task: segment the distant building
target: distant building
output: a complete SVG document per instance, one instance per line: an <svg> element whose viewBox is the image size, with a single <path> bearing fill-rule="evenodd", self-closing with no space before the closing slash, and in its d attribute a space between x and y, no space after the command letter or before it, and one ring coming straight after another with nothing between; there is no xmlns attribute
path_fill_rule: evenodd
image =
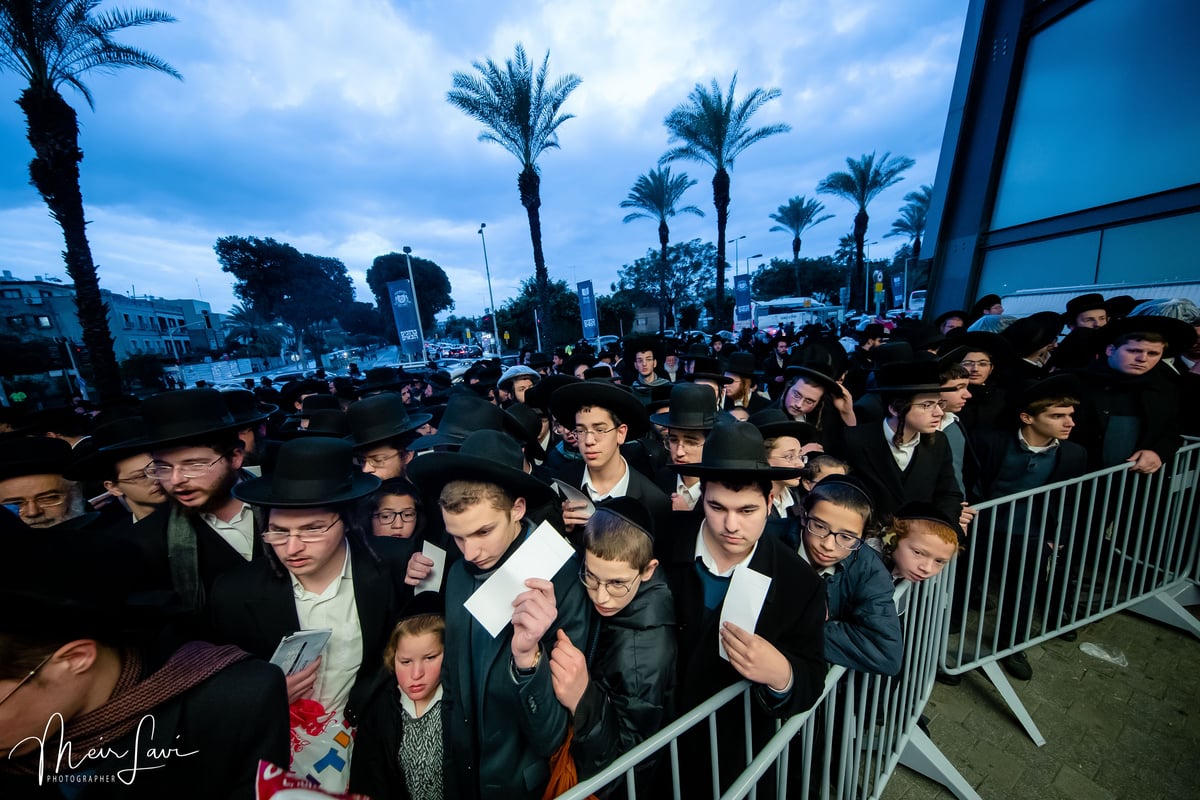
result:
<svg viewBox="0 0 1200 800"><path fill-rule="evenodd" d="M102 300L109 307L109 324L117 360L122 361L134 355L156 354L175 361L194 360L217 353L223 340L221 315L213 314L209 302L191 299L170 300L151 297L129 297L101 289ZM31 281L17 278L7 269L0 278L0 333L27 337L71 340L77 344L82 342L82 330L77 317L73 287L37 276Z"/></svg>

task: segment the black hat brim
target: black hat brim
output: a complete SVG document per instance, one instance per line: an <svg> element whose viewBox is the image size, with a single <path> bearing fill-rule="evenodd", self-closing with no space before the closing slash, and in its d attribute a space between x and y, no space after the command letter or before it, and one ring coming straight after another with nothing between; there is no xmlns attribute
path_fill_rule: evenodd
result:
<svg viewBox="0 0 1200 800"><path fill-rule="evenodd" d="M784 369L785 381L790 381L794 378L801 377L816 384L828 392L835 394L839 394L840 390L836 381L829 376L817 370L801 366L789 366Z"/></svg>
<svg viewBox="0 0 1200 800"><path fill-rule="evenodd" d="M764 440L784 436L795 438L803 445L819 442L820 435L818 429L812 424L801 421L789 421L762 424L756 425Z"/></svg>
<svg viewBox="0 0 1200 800"><path fill-rule="evenodd" d="M235 484L232 491L234 497L248 504L269 508L314 508L340 504L360 499L370 494L379 488L381 482L378 477L364 473L355 473L348 484L334 492L322 493L320 497L299 497L275 494L274 476L261 477Z"/></svg>
<svg viewBox="0 0 1200 800"><path fill-rule="evenodd" d="M553 417L565 426L573 427L578 409L591 406L609 409L628 427L628 439L636 439L645 434L649 428L649 419L641 400L633 393L608 382L597 382L586 381L562 386L550 397L550 410Z"/></svg>
<svg viewBox="0 0 1200 800"><path fill-rule="evenodd" d="M1167 340L1164 356L1172 356L1187 351L1196 340L1197 335L1194 327L1180 320L1168 317L1150 315L1121 317L1100 328L1102 344L1109 345L1119 337L1135 333L1155 333Z"/></svg>
<svg viewBox="0 0 1200 800"><path fill-rule="evenodd" d="M672 465L671 468L682 475L700 478L704 480L743 482L764 480L781 481L800 477L802 469L773 467L765 462L745 462L739 460L725 464L712 464L708 465L698 464Z"/></svg>
<svg viewBox="0 0 1200 800"><path fill-rule="evenodd" d="M554 501L556 496L550 487L532 475L490 460L457 452L434 452L418 456L409 465L405 474L426 493L433 494L449 483L456 480L475 481L497 485L514 498L525 498L527 505L537 506Z"/></svg>

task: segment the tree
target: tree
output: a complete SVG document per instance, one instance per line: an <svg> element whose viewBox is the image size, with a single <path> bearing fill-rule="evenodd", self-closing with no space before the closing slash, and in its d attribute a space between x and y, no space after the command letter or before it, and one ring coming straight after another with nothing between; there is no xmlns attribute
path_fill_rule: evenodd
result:
<svg viewBox="0 0 1200 800"><path fill-rule="evenodd" d="M453 87L446 97L450 103L487 127L478 140L496 143L515 156L523 166L517 178L520 200L527 213L534 258L536 287L539 304L545 310L551 301L548 273L543 252L540 219L540 173L536 162L544 151L559 148L557 132L560 125L575 115L559 112L567 98L583 82L578 75L565 74L547 88L549 51L535 74L522 45L517 43L514 58L506 61L503 70L492 60L471 63L480 76L465 72L453 73Z"/></svg>
<svg viewBox="0 0 1200 800"><path fill-rule="evenodd" d="M839 264L830 255L817 258L800 258L799 267L807 279L807 293L801 296L809 296L819 301L837 303L839 299L839 289L845 285L847 267ZM756 300L767 300L794 295L794 274L797 267L796 262L775 257L770 263L757 267L751 279L752 293Z"/></svg>
<svg viewBox="0 0 1200 800"><path fill-rule="evenodd" d="M780 89L754 88L739 104L734 100L737 78L736 72L730 82L727 97L723 93L714 78L709 89L697 84L686 101L670 111L664 123L670 135L670 142L681 143L660 157L660 164L678 160L698 161L714 168L713 197L717 215L716 269L716 293L714 305L718 327L726 327L732 323L732 315L725 317L725 251L731 181L728 170L732 168L737 157L750 146L771 136L789 131L790 125L779 123L757 128L750 128L751 117L766 103L780 96Z"/></svg>
<svg viewBox="0 0 1200 800"><path fill-rule="evenodd" d="M436 325L436 313L454 308L451 283L443 269L433 261L419 257L392 252L388 254L377 256L366 274L366 280L375 297L377 306L382 317L386 322L383 327L388 340L394 343L398 342L398 334L393 323L392 307L387 287L388 282L409 278L408 259L411 259L420 322L427 338L431 337Z"/></svg>
<svg viewBox="0 0 1200 800"><path fill-rule="evenodd" d="M226 337L225 346L226 351L231 353L243 349L250 357L267 358L279 355L282 349L284 336L278 325L264 315L245 305L240 304L232 307L227 315L232 327Z"/></svg>
<svg viewBox="0 0 1200 800"><path fill-rule="evenodd" d="M219 239L214 248L223 270L235 276L234 294L256 312L270 319L278 318L288 325L296 339L296 349L303 359L306 339L310 345L318 367L323 365L320 343L323 335L322 328L354 299L354 289L344 263L334 258L301 253L290 245L270 238L227 236Z"/></svg>
<svg viewBox="0 0 1200 800"><path fill-rule="evenodd" d="M660 329L676 327L677 308L686 300L698 297L713 284L715 249L711 243L702 243L699 239L670 246L664 255L651 250L631 265L625 265L618 273L618 289L631 291L635 298L659 306Z"/></svg>
<svg viewBox="0 0 1200 800"><path fill-rule="evenodd" d="M770 218L779 224L771 227L770 231L790 232L793 236L792 247L795 278L795 292L797 296L803 295L799 256L802 242L801 237L804 231L835 216L830 214L819 216L824 209L824 205L815 199L808 199L803 196L797 196L790 199L786 205L781 205L776 214L771 214Z"/></svg>
<svg viewBox="0 0 1200 800"><path fill-rule="evenodd" d="M599 332L603 335L622 335L627 330L632 330L636 312L636 299L634 293L628 290L621 290L613 283L611 295L597 295L597 308L599 319Z"/></svg>
<svg viewBox="0 0 1200 800"><path fill-rule="evenodd" d="M462 342L467 342L466 331L471 330L474 337L481 329L480 319L473 317L461 317L451 314L441 325L446 339Z"/></svg>
<svg viewBox="0 0 1200 800"><path fill-rule="evenodd" d="M688 206L676 209L684 193L698 181L689 179L685 172L671 177L669 166L659 170L654 168L646 175L639 176L627 198L620 203L620 208L640 209L624 216L623 223L643 218L655 220L658 224L661 263L659 272L664 281L659 288L660 295L666 296L666 278L669 274L668 261L669 228L667 220L680 213L691 213L702 217L704 213L694 206ZM659 329L668 328L663 306L660 302ZM674 327L673 319L670 326Z"/></svg>
<svg viewBox="0 0 1200 800"><path fill-rule="evenodd" d="M882 158L876 161L876 153L864 154L858 161L847 157L848 171L832 173L820 182L817 188L818 193L833 194L856 205L857 211L854 221L855 257L855 269L851 276L850 301L862 295L865 288L859 281L864 281L864 247L869 218L867 208L870 202L883 191L901 180L901 174L911 168L916 162L905 156L892 157L889 152L885 152Z"/></svg>
<svg viewBox="0 0 1200 800"><path fill-rule="evenodd" d="M925 229L932 196L932 186L923 184L919 190L905 194L906 205L900 210L900 216L892 224L892 228L884 237L904 236L909 240L911 247L911 256L914 268L919 266L922 239ZM907 307L907 298L905 298L905 307Z"/></svg>
<svg viewBox="0 0 1200 800"><path fill-rule="evenodd" d="M510 299L498 309L498 321L501 337L506 331L512 335L508 347L514 348L523 345L533 347L537 340L534 318L539 301L535 277L530 277L522 283L518 296ZM562 339L575 339L582 334L578 297L564 280L550 281L549 290L548 313L543 313L541 320L543 345L560 340L548 338L547 329L552 326L558 331L575 331L577 336L563 336ZM485 325L483 333L490 332L490 325ZM505 346L503 340L497 345Z"/></svg>
<svg viewBox="0 0 1200 800"><path fill-rule="evenodd" d="M29 165L30 179L63 232L65 269L74 283L76 304L84 341L95 369L96 388L102 400L116 400L123 392L120 373L88 239L80 183L79 163L82 159L77 114L58 91L63 84L71 85L94 108L94 98L82 78L89 71L111 72L121 68L148 69L181 78L170 64L143 50L113 41L113 35L125 29L175 21L172 16L157 10L119 10L95 14L99 0L0 0L0 68L12 71L28 84L17 101L27 120L27 138L35 154Z"/></svg>
<svg viewBox="0 0 1200 800"><path fill-rule="evenodd" d="M345 308L338 311L337 320L342 330L347 334L354 337L365 337L377 339L385 339L385 329L384 318L376 305L370 303L355 301Z"/></svg>

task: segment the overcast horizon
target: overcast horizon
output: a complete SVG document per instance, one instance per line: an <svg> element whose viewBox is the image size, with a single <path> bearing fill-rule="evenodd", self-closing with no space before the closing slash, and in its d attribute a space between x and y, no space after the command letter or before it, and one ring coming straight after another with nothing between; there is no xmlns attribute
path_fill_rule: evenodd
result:
<svg viewBox="0 0 1200 800"><path fill-rule="evenodd" d="M736 248L742 270L749 255L791 258L791 234L771 232L769 215L795 195L816 196L835 217L806 233L801 256L829 255L852 226L854 210L846 201L814 191L821 178L871 150L912 157L917 165L869 207L871 256L890 255L905 241L885 237L908 192L933 182L962 35L966 3L932 0L896 5L884 2L794 2L735 7L713 2L593 3L571 0L500 9L489 4L331 0L326 3L170 0L149 5L177 16L178 23L128 31L117 37L169 61L185 80L139 70L85 76L97 109L67 87L62 94L79 114L82 184L90 244L103 288L119 293L205 299L221 314L237 301L212 247L224 235L272 237L310 253L342 259L354 281L358 300L374 302L364 279L373 257L409 246L447 271L460 315L479 315L488 303L478 225L486 223L487 251L497 303L502 305L534 271L528 224L517 193L518 160L497 145L477 141L482 127L444 100L453 74L489 57L502 64L520 41L536 63L549 51L551 80L571 71L583 79L562 110L577 115L559 128L560 148L540 157L543 243L551 279L590 280L606 295L619 269L658 245L654 221L622 222L621 199L669 146L663 119L698 84L716 80L723 90L737 71L739 100L752 87L778 87L782 94L753 117L755 126L785 121L793 130L750 147L733 165L728 239L746 235ZM65 275L62 234L28 180L29 147L17 98L24 86L12 74L0 74L0 195L0 266L22 279ZM682 201L706 212L672 219L671 241L716 239L709 166L678 161L671 166L698 181ZM129 6L105 2L100 10Z"/></svg>

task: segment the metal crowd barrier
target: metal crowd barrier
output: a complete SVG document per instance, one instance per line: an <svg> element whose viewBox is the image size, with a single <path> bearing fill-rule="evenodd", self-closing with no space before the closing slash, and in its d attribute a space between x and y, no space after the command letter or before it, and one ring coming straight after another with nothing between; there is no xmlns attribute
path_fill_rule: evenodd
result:
<svg viewBox="0 0 1200 800"><path fill-rule="evenodd" d="M918 725L931 693L942 649L949 593L940 586L948 580L944 574L922 584L900 583L895 594L904 636L903 670L895 677L859 674L836 665L828 671L823 693L814 708L778 724L774 736L754 754L749 737L746 741L747 766L731 783L720 800L737 800L762 794L779 798L842 800L880 797L899 763L941 783L962 800L978 800L979 796ZM677 741L682 734L706 721L709 726L710 756L708 765L688 765L694 769L712 769L714 787L720 784L716 769L716 714L723 706L741 701L748 719L751 698L745 681L719 693L615 761L608 769L560 796L560 800L580 800L622 777L630 800L637 798L634 769L669 748L673 798L681 798Z"/></svg>
<svg viewBox="0 0 1200 800"><path fill-rule="evenodd" d="M1175 598L1182 606L1191 606L1200 605L1200 490L1194 490L1190 498L1182 497L1183 513L1181 520L1181 529L1191 541L1193 553L1192 558L1193 568L1190 583L1182 588ZM1193 474L1177 474L1173 477L1178 486L1178 491L1186 491L1186 486L1200 487L1200 476ZM1183 436L1186 447L1200 443L1200 437ZM1200 465L1193 462L1191 466L1195 469Z"/></svg>
<svg viewBox="0 0 1200 800"><path fill-rule="evenodd" d="M967 538L967 550L946 569L952 579L941 584L942 590L951 592L953 613L946 618L946 649L941 667L952 676L981 668L1036 745L1046 742L998 664L1003 658L1125 609L1200 635L1200 623L1182 606L1197 589L1197 490L1200 474L1200 441L1190 441L1181 448L1171 464L1150 475L1134 473L1122 465L979 504Z"/></svg>

